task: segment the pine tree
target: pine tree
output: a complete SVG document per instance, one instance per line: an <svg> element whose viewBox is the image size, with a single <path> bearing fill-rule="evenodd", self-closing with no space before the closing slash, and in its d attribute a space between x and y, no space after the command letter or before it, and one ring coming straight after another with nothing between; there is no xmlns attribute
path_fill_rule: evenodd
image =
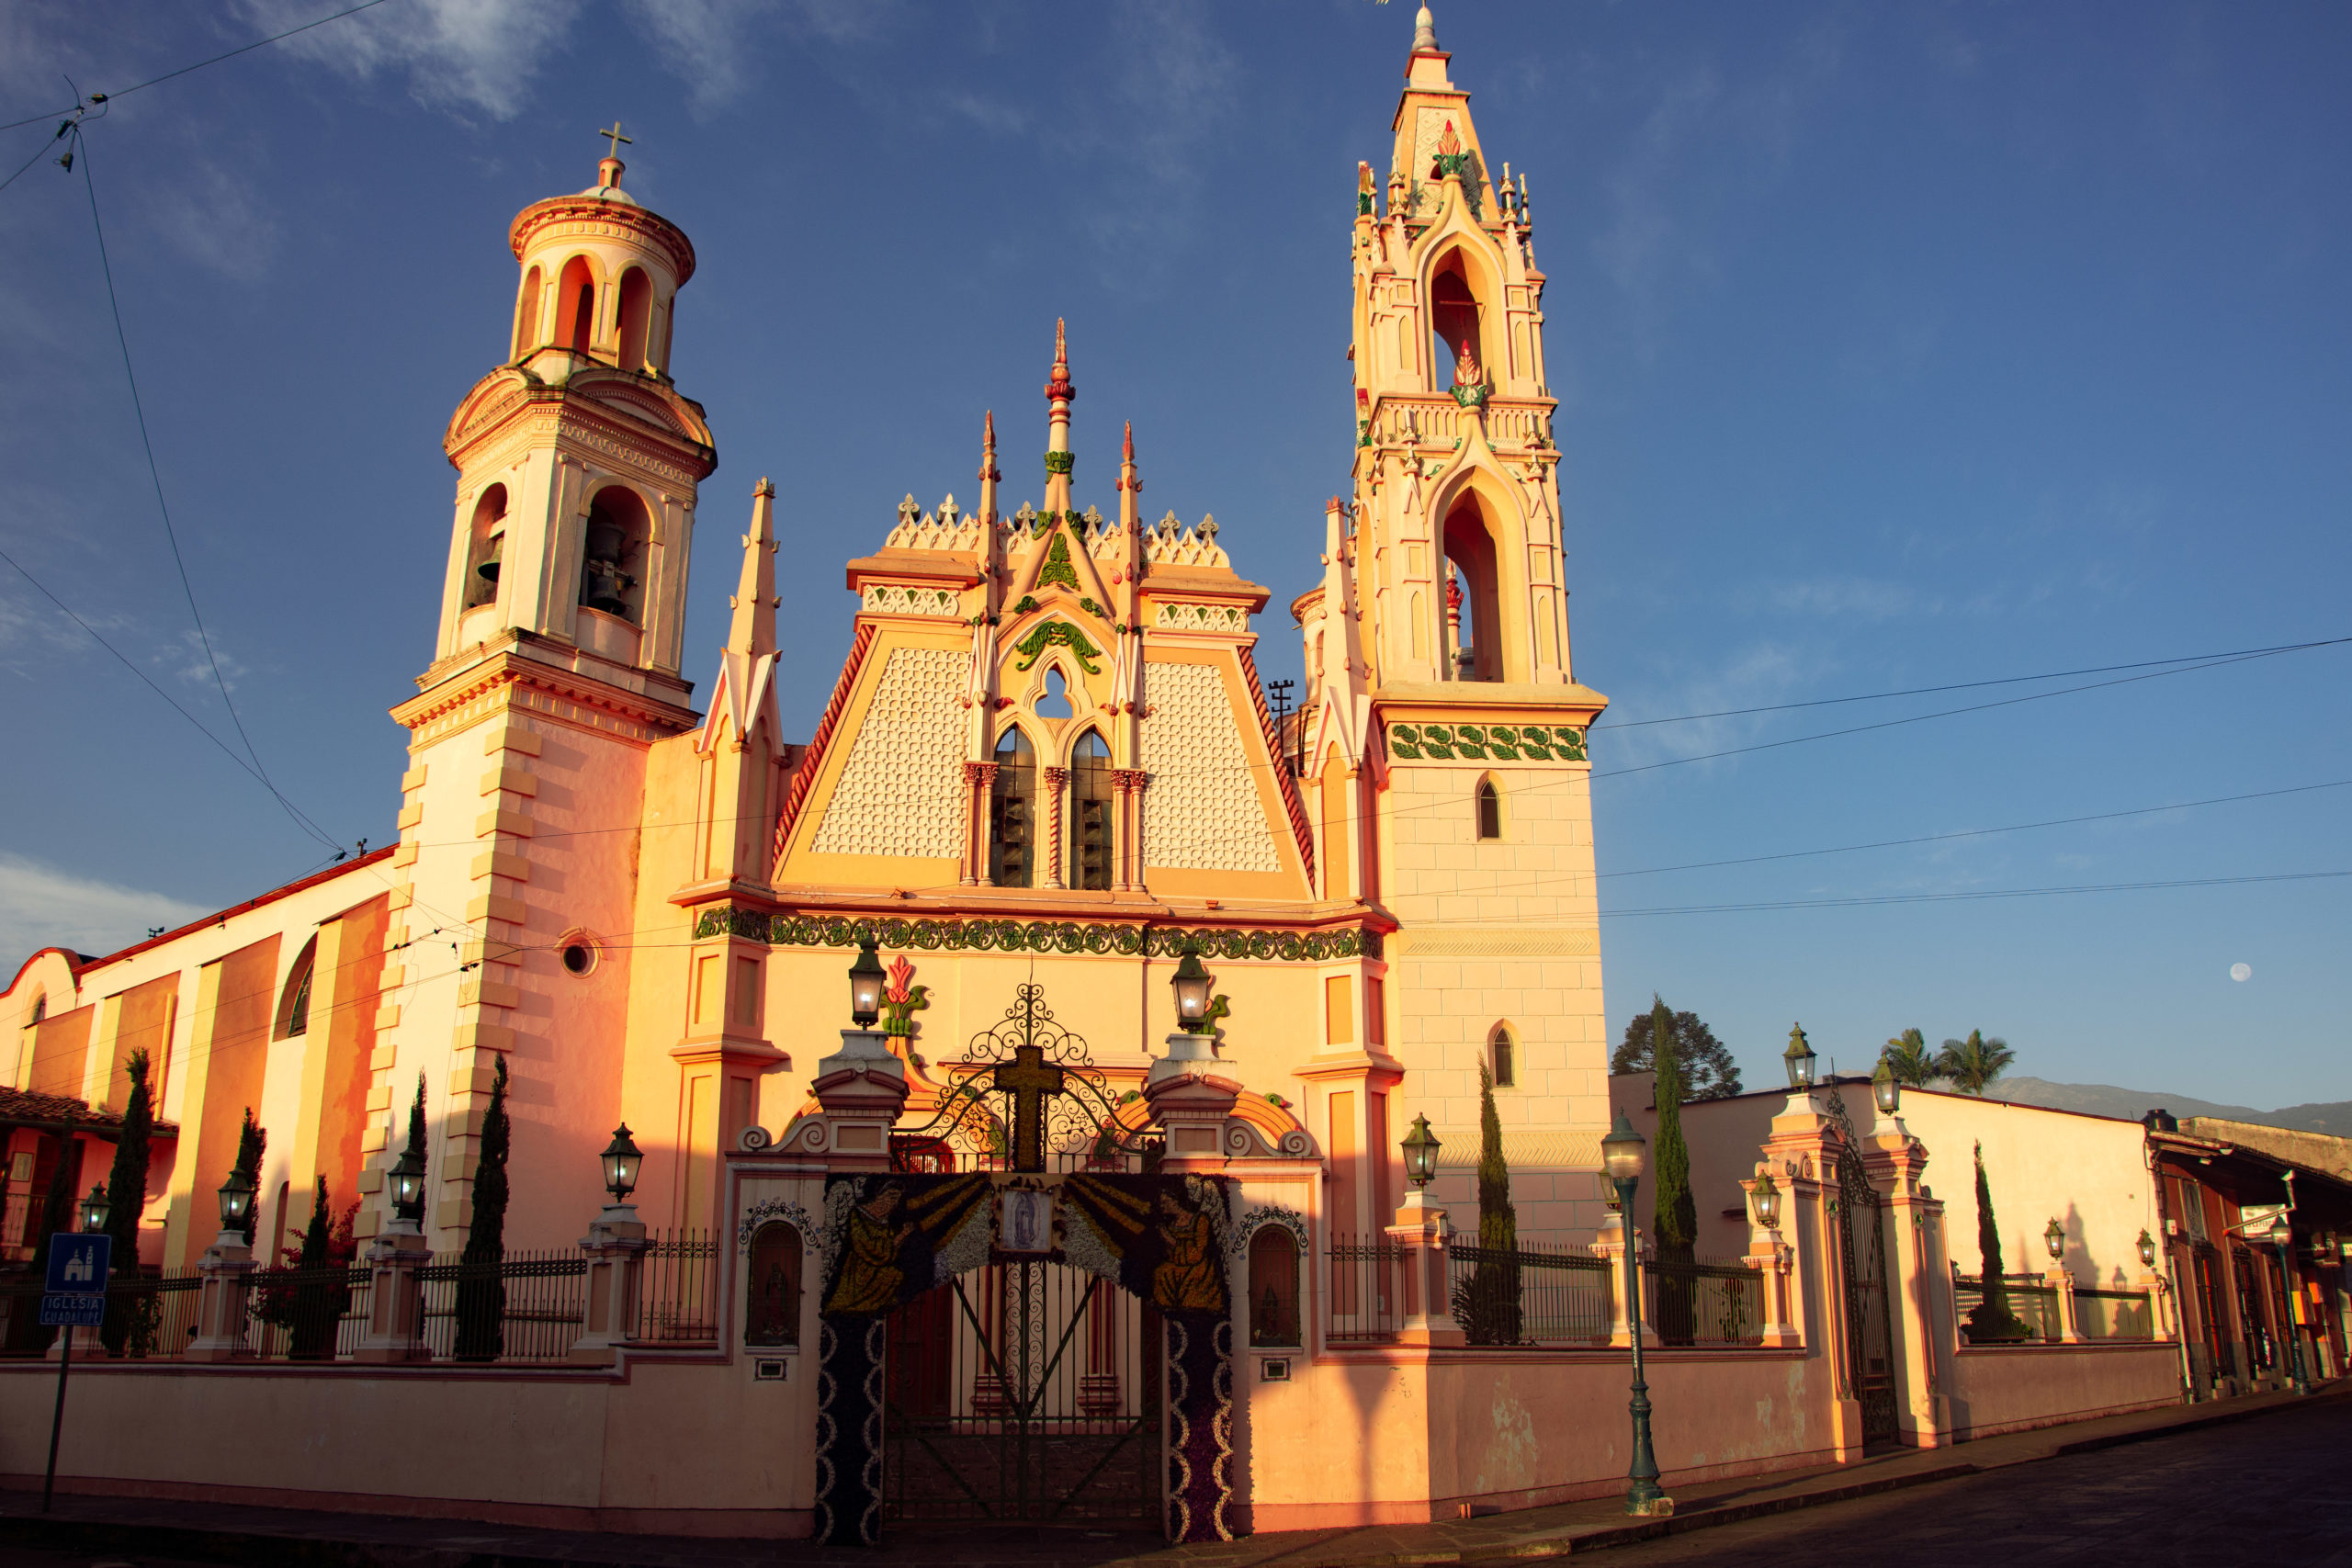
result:
<svg viewBox="0 0 2352 1568"><path fill-rule="evenodd" d="M503 1054L496 1061L491 1099L483 1122L472 1196L472 1213L457 1297L458 1334L455 1355L459 1360L494 1360L502 1353L505 1288L499 1270L503 1257L503 1226L510 1191L506 1169L511 1138L510 1118L506 1107L508 1067Z"/></svg>
<svg viewBox="0 0 2352 1568"><path fill-rule="evenodd" d="M1739 1067L1728 1050L1696 1014L1686 1011L1670 1014L1669 1044L1678 1063L1685 1102L1733 1097L1744 1092ZM1655 1009L1634 1015L1611 1057L1610 1072L1619 1075L1655 1069Z"/></svg>
<svg viewBox="0 0 2352 1568"><path fill-rule="evenodd" d="M130 1087L106 1190L109 1207L107 1231L113 1239L111 1270L118 1279L135 1276L139 1269L138 1231L145 1204L151 1136L153 1122L149 1053L142 1048L133 1051L123 1064ZM139 1303L128 1292L111 1292L100 1334L101 1341L110 1356L119 1356L131 1338Z"/></svg>
<svg viewBox="0 0 2352 1568"><path fill-rule="evenodd" d="M1975 1145L1975 1194L1977 1205L1982 1293L1979 1303L1969 1314L1967 1334L1972 1343L1996 1342L2031 1337L2031 1328L2017 1316L2009 1305L1998 1226L1996 1220L1980 1142Z"/></svg>
<svg viewBox="0 0 2352 1568"><path fill-rule="evenodd" d="M1478 1245L1484 1256L1472 1278L1455 1286L1454 1312L1469 1342L1476 1344L1517 1344L1522 1334L1515 1213L1510 1195L1510 1179L1490 1068L1481 1064L1481 1151L1477 1172L1479 1213Z"/></svg>
<svg viewBox="0 0 2352 1568"><path fill-rule="evenodd" d="M239 1149L232 1168L244 1176L255 1200L248 1206L243 1238L248 1247L254 1241L257 1227L261 1168L266 1144L266 1132L259 1125L251 1108L246 1107L240 1133Z"/></svg>
<svg viewBox="0 0 2352 1568"><path fill-rule="evenodd" d="M1662 998L1654 998L1650 1035L1656 1044L1656 1089L1657 1123L1654 1161L1657 1177L1653 1227L1659 1266L1658 1331L1663 1341L1687 1344L1692 1337L1692 1281L1688 1270L1692 1262L1697 1229L1695 1201L1690 1186L1690 1155L1679 1119L1684 1087L1675 1046L1674 1014Z"/></svg>

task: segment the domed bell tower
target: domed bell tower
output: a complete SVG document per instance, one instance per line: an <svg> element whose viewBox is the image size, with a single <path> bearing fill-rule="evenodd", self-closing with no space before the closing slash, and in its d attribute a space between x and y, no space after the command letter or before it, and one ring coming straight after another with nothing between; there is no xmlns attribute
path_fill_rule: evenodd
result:
<svg viewBox="0 0 2352 1568"><path fill-rule="evenodd" d="M518 1096L613 1098L583 1113L596 1126L617 1119L634 921L635 852L653 744L695 725L679 667L697 487L717 465L703 410L675 391L669 371L676 294L695 272L695 251L683 231L623 191L617 124L594 187L526 207L509 231L519 276L505 361L472 387L449 423L443 446L458 477L434 660L393 716L412 731L394 869L392 947L370 1105L386 1117L424 1073L437 1134L426 1230L442 1246L469 1220L478 1132L498 1055L508 1056ZM559 1134L547 1123L516 1118L517 1165L567 1171L580 1150L526 1146ZM367 1136L378 1182L399 1133L379 1124ZM373 1201L361 1205L363 1230L381 1221ZM586 1191L543 1201L590 1203Z"/></svg>

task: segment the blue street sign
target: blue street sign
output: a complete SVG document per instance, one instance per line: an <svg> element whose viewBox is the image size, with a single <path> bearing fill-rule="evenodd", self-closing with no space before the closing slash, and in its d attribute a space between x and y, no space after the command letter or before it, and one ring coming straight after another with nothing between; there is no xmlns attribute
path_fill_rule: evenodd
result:
<svg viewBox="0 0 2352 1568"><path fill-rule="evenodd" d="M106 1303L104 1296L70 1294L66 1295L43 1295L39 1323L45 1326L100 1327L103 1322Z"/></svg>
<svg viewBox="0 0 2352 1568"><path fill-rule="evenodd" d="M106 1290L110 1262L111 1236L103 1233L58 1233L51 1235L44 1291L51 1295L84 1295L102 1297Z"/></svg>

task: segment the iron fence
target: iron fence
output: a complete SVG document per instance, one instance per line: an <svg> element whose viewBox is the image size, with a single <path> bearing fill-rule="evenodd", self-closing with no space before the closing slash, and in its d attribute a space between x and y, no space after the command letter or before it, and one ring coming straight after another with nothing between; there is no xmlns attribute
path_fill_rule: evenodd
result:
<svg viewBox="0 0 2352 1568"><path fill-rule="evenodd" d="M468 1261L462 1253L439 1255L417 1272L423 1291L423 1337L433 1359L474 1362L563 1361L583 1328L587 1259L573 1248L543 1251L510 1251L494 1259Z"/></svg>
<svg viewBox="0 0 2352 1568"><path fill-rule="evenodd" d="M119 1345L119 1354L130 1359L159 1359L177 1356L195 1335L201 1280L200 1271L190 1269L116 1274L108 1280L105 1325L99 1330L102 1344ZM43 1355L54 1340L55 1330L37 1324L43 1281L25 1271L0 1280L0 1354Z"/></svg>
<svg viewBox="0 0 2352 1568"><path fill-rule="evenodd" d="M2049 1344L2060 1341L2061 1333L2056 1290L2039 1275L2002 1275L2010 1311L2030 1332L2030 1337ZM1962 1275L1955 1270L1953 1280L1956 1321L1964 1328L1984 1298L1983 1277Z"/></svg>
<svg viewBox="0 0 2352 1568"><path fill-rule="evenodd" d="M1665 1259L1654 1256L1642 1260L1645 1321L1654 1327L1663 1347L1744 1348L1761 1344L1762 1280L1758 1271L1740 1262Z"/></svg>
<svg viewBox="0 0 2352 1568"><path fill-rule="evenodd" d="M1456 1241L1447 1250L1451 1311L1470 1344L1578 1347L1608 1343L1613 1314L1609 1260L1585 1253L1525 1246L1508 1250Z"/></svg>
<svg viewBox="0 0 2352 1568"><path fill-rule="evenodd" d="M245 1303L252 1347L259 1359L322 1361L348 1358L356 1348L369 1321L372 1274L368 1266L354 1264L308 1269L287 1267L259 1269L250 1274Z"/></svg>
<svg viewBox="0 0 2352 1568"><path fill-rule="evenodd" d="M644 1258L639 1288L639 1314L635 1340L655 1343L715 1343L718 1336L718 1282L721 1233L714 1230L682 1229L655 1232Z"/></svg>
<svg viewBox="0 0 2352 1568"><path fill-rule="evenodd" d="M1395 1338L1401 1326L1402 1247L1384 1236L1357 1237L1335 1232L1328 1248L1329 1285L1326 1340L1332 1345L1381 1342Z"/></svg>

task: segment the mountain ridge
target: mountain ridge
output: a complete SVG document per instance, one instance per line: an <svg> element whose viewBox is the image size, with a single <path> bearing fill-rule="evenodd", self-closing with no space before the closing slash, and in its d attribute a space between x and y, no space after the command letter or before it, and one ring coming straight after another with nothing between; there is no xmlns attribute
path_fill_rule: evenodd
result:
<svg viewBox="0 0 2352 1568"><path fill-rule="evenodd" d="M2152 1109L2163 1109L2178 1118L2203 1116L2338 1136L2352 1135L2352 1101L2309 1102L2267 1111L2247 1106L2208 1101L2193 1097L2101 1084L2069 1084L2027 1077L2002 1077L1986 1088L1985 1099L2137 1121Z"/></svg>

